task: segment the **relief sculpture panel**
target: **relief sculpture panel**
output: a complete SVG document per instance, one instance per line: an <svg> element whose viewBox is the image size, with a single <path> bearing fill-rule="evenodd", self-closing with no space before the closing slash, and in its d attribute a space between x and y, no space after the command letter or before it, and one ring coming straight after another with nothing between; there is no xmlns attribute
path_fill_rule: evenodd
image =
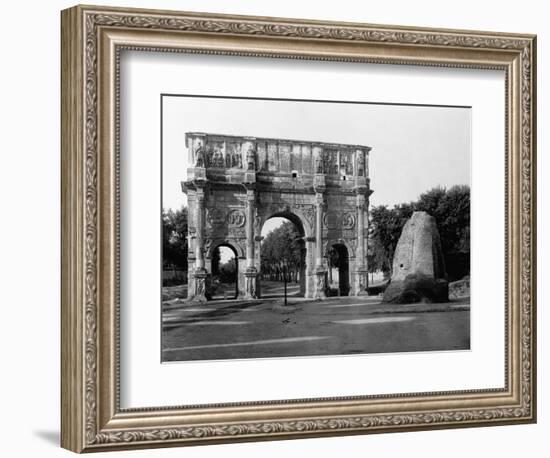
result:
<svg viewBox="0 0 550 458"><path fill-rule="evenodd" d="M301 149L302 153L302 172L306 174L310 174L313 173L311 147L308 145L302 145Z"/></svg>
<svg viewBox="0 0 550 458"><path fill-rule="evenodd" d="M279 171L284 172L291 172L291 153L289 144L279 144Z"/></svg>
<svg viewBox="0 0 550 458"><path fill-rule="evenodd" d="M233 228L238 227L243 227L245 223L246 219L246 217L244 211L239 209L234 209L229 212L226 219L228 226Z"/></svg>
<svg viewBox="0 0 550 458"><path fill-rule="evenodd" d="M302 169L301 146L302 145L296 144L292 146L290 158L290 170L292 171L296 170L300 173Z"/></svg>
<svg viewBox="0 0 550 458"><path fill-rule="evenodd" d="M350 212L347 212L343 214L342 219L342 227L345 229L351 229L355 227L355 225L356 217L354 213Z"/></svg>
<svg viewBox="0 0 550 458"><path fill-rule="evenodd" d="M340 154L340 174L351 175L353 175L353 153L346 151L341 151Z"/></svg>
<svg viewBox="0 0 550 458"><path fill-rule="evenodd" d="M225 220L225 212L217 207L206 209L206 216L207 226L211 227L220 225L224 224Z"/></svg>
<svg viewBox="0 0 550 458"><path fill-rule="evenodd" d="M242 163L241 144L234 142L227 142L226 163L226 167L231 168L242 168Z"/></svg>
<svg viewBox="0 0 550 458"><path fill-rule="evenodd" d="M267 151L268 171L272 172L276 172L278 169L278 151L277 144L275 143L268 143Z"/></svg>
<svg viewBox="0 0 550 458"><path fill-rule="evenodd" d="M258 141L256 146L257 150L258 169L260 172L263 171L268 171L267 154L266 142Z"/></svg>

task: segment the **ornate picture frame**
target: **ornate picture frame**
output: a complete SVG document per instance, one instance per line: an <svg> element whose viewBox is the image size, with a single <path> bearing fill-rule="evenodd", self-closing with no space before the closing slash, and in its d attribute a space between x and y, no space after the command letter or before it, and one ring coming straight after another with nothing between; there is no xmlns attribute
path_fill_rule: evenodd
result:
<svg viewBox="0 0 550 458"><path fill-rule="evenodd" d="M536 422L536 37L532 35L446 30L271 18L84 6L78 6L62 11L62 185L62 349L62 408L61 446L79 452L245 441L525 423ZM122 49L149 52L212 54L222 55L496 70L505 71L505 198L506 203L505 240L506 269L505 314L505 388L382 395L329 397L306 399L132 409L120 408L119 295L119 126L119 56Z"/></svg>

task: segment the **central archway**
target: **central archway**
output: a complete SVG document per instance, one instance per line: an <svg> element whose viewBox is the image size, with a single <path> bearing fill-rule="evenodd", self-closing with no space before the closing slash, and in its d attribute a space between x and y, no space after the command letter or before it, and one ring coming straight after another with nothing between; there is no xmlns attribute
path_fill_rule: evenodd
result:
<svg viewBox="0 0 550 458"><path fill-rule="evenodd" d="M298 216L288 211L272 213L263 223L261 229L261 238L259 246L260 262L259 289L263 298L274 298L283 297L285 278L287 283L287 296L292 297L305 297L307 293L306 269L307 261L307 250L305 242L305 231L302 222Z"/></svg>

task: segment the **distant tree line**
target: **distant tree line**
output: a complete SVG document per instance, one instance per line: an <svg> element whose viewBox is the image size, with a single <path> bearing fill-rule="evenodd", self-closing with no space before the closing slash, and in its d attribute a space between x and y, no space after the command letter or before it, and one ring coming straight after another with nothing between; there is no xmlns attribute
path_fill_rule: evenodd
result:
<svg viewBox="0 0 550 458"><path fill-rule="evenodd" d="M175 211L171 209L167 210L163 209L162 216L162 245L163 269L174 269L187 271L188 242L187 238L188 228L188 211L187 207L183 207Z"/></svg>
<svg viewBox="0 0 550 458"><path fill-rule="evenodd" d="M299 282L299 275L301 268L302 258L301 251L303 247L303 240L295 225L291 222L287 221L267 234L262 243L261 248L261 278L266 280L279 281L284 281L284 275L286 269L287 281L294 282Z"/></svg>
<svg viewBox="0 0 550 458"><path fill-rule="evenodd" d="M436 187L422 194L416 202L397 204L393 208L383 205L371 208L368 242L368 264L370 272L383 271L388 278L391 274L393 256L404 225L414 211L425 211L435 218L439 233L448 276L451 281L462 278L470 273L470 187L465 185L458 185L448 188Z"/></svg>

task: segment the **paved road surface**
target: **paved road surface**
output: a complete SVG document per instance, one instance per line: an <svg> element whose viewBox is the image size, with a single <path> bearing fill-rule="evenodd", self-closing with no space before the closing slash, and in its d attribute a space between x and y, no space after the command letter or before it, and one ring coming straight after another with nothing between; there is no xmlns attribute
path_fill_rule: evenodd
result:
<svg viewBox="0 0 550 458"><path fill-rule="evenodd" d="M317 301L294 298L290 300L291 306L285 310L279 297L250 302L240 301L217 301L199 305L165 304L163 315L163 361L172 361L229 359L393 352L440 350L467 350L470 345L469 301L456 301L444 304L390 306L381 303L378 297L343 297Z"/></svg>

